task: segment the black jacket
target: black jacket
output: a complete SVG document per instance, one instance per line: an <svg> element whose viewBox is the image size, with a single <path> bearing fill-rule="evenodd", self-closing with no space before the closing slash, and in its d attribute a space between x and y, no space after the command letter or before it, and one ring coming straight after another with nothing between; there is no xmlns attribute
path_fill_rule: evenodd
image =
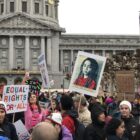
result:
<svg viewBox="0 0 140 140"><path fill-rule="evenodd" d="M13 124L9 122L5 121L4 122L3 124L0 124L0 127L3 131L5 136L9 138L11 140L18 140L18 136L17 135L16 130Z"/></svg>
<svg viewBox="0 0 140 140"><path fill-rule="evenodd" d="M91 109L91 114L92 124L88 125L85 130L84 136L84 140L105 140L105 129L104 131L105 122L102 122L98 120L99 115L102 113L104 113L104 110L101 105L97 104L94 104Z"/></svg>
<svg viewBox="0 0 140 140"><path fill-rule="evenodd" d="M128 140L128 139L124 137L120 138L114 135L109 135L108 137L107 135L107 140Z"/></svg>
<svg viewBox="0 0 140 140"><path fill-rule="evenodd" d="M122 118L123 122L124 120L125 126L125 131L124 136L130 140L133 140L134 136L136 132L136 128L138 125L137 121L131 116L130 118Z"/></svg>

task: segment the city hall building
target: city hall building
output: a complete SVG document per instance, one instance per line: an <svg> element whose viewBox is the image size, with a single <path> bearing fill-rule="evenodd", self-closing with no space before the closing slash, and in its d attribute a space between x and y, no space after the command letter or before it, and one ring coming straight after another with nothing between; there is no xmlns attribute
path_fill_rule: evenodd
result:
<svg viewBox="0 0 140 140"><path fill-rule="evenodd" d="M47 0L0 0L0 83L5 82L8 84L17 84L23 77L26 71L30 71L31 78L38 78L41 82L41 76L39 71L37 58L41 53L45 53L46 59L46 63L49 74L50 80L54 80L54 84L53 88L67 88L69 83L69 79L66 79L67 74L70 74L76 58L78 51L83 51L104 56L111 57L118 54L122 51L126 51L132 54L136 54L136 50L140 48L140 40L139 36L121 35L83 35L69 34L65 33L65 29L60 26L58 21L58 0L55 0L50 2Z"/></svg>

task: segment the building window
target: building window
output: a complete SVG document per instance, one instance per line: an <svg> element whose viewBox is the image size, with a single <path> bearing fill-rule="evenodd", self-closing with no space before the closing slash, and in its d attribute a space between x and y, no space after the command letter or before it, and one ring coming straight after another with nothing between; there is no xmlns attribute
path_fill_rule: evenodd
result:
<svg viewBox="0 0 140 140"><path fill-rule="evenodd" d="M22 1L22 12L27 12L27 2L26 1Z"/></svg>
<svg viewBox="0 0 140 140"><path fill-rule="evenodd" d="M7 59L1 59L1 65L3 66L7 66Z"/></svg>
<svg viewBox="0 0 140 140"><path fill-rule="evenodd" d="M35 14L39 14L39 3L37 2L35 2Z"/></svg>
<svg viewBox="0 0 140 140"><path fill-rule="evenodd" d="M14 2L10 2L10 12L14 12Z"/></svg>
<svg viewBox="0 0 140 140"><path fill-rule="evenodd" d="M45 7L46 16L48 16L49 8L48 4L47 6L46 4Z"/></svg>
<svg viewBox="0 0 140 140"><path fill-rule="evenodd" d="M2 50L2 58L7 58L7 51L6 50Z"/></svg>
<svg viewBox="0 0 140 140"><path fill-rule="evenodd" d="M0 3L0 14L3 14L4 10L4 4L2 3Z"/></svg>

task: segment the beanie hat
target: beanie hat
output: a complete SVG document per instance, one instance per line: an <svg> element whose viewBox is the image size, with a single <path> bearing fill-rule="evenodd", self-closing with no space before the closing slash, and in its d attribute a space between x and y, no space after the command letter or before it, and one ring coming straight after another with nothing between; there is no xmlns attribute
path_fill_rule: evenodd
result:
<svg viewBox="0 0 140 140"><path fill-rule="evenodd" d="M46 118L54 123L59 124L57 125L62 125L62 117L60 113L52 113L51 116L50 116Z"/></svg>
<svg viewBox="0 0 140 140"><path fill-rule="evenodd" d="M132 110L132 106L130 102L125 100L121 102L119 106L120 107L122 105L127 105L129 107L130 111Z"/></svg>
<svg viewBox="0 0 140 140"><path fill-rule="evenodd" d="M108 104L112 103L113 101L113 99L109 97L107 99L106 97L105 103Z"/></svg>
<svg viewBox="0 0 140 140"><path fill-rule="evenodd" d="M0 101L0 109L4 110L6 114L6 109L7 109L6 105L4 101Z"/></svg>

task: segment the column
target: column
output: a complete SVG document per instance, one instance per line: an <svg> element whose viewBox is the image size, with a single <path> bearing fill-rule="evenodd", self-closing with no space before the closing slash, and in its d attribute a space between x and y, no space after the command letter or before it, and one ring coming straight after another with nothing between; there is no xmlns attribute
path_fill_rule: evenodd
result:
<svg viewBox="0 0 140 140"><path fill-rule="evenodd" d="M116 51L114 49L113 51L113 55L116 55Z"/></svg>
<svg viewBox="0 0 140 140"><path fill-rule="evenodd" d="M64 68L63 64L64 66L63 61L63 50L60 51L60 57L61 55L60 59L61 69L62 72Z"/></svg>
<svg viewBox="0 0 140 140"><path fill-rule="evenodd" d="M136 48L134 51L134 56L136 53Z"/></svg>
<svg viewBox="0 0 140 140"><path fill-rule="evenodd" d="M43 37L41 37L41 54L45 54L45 38Z"/></svg>
<svg viewBox="0 0 140 140"><path fill-rule="evenodd" d="M30 56L29 58L30 54L29 56L30 52L29 43L29 36L26 36L25 39L25 69L28 70L29 70L30 60Z"/></svg>
<svg viewBox="0 0 140 140"><path fill-rule="evenodd" d="M73 55L73 50L71 50L71 60L70 69L71 73L73 69L73 64L74 66L73 62L74 64Z"/></svg>
<svg viewBox="0 0 140 140"><path fill-rule="evenodd" d="M93 55L95 53L93 49L92 52Z"/></svg>
<svg viewBox="0 0 140 140"><path fill-rule="evenodd" d="M19 6L19 0L16 0L15 3L15 12L19 12L19 8L20 4Z"/></svg>
<svg viewBox="0 0 140 140"><path fill-rule="evenodd" d="M59 33L56 33L55 36L52 37L52 58L51 56L52 60L52 66L51 64L52 68L52 72L56 73L59 72Z"/></svg>
<svg viewBox="0 0 140 140"><path fill-rule="evenodd" d="M33 0L30 0L30 15L34 15L33 14L34 5Z"/></svg>
<svg viewBox="0 0 140 140"><path fill-rule="evenodd" d="M42 7L43 7L42 12L43 10L43 17L47 16L46 15L46 10L45 12L46 8L45 10L46 6L45 0L43 0Z"/></svg>
<svg viewBox="0 0 140 140"><path fill-rule="evenodd" d="M105 56L105 50L102 50L102 56Z"/></svg>
<svg viewBox="0 0 140 140"><path fill-rule="evenodd" d="M51 42L51 38L48 37L47 40L47 65L50 66L51 66L51 58L52 54L51 47L52 49L51 44L52 46Z"/></svg>
<svg viewBox="0 0 140 140"><path fill-rule="evenodd" d="M14 47L13 36L10 36L9 45L9 69L13 69L14 67L14 53L13 55L14 51Z"/></svg>

